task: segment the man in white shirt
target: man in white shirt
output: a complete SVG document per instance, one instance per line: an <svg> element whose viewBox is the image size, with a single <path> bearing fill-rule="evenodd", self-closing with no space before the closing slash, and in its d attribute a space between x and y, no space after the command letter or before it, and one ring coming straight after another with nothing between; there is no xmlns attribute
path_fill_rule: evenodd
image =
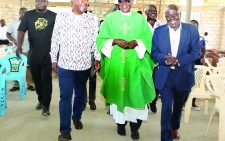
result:
<svg viewBox="0 0 225 141"><path fill-rule="evenodd" d="M82 111L84 100L84 96L86 92L86 84L88 77L90 73L91 63L91 57L93 52L95 60L95 73L100 67L100 63L96 60L100 60L100 56L96 47L95 42L98 31L99 25L97 16L89 12L85 13L87 10L88 4L88 0L72 0L72 8L70 11L58 13L56 19L52 36L51 53L50 51L51 56L52 66L53 70L58 73L60 92L59 110L60 112L60 131L61 133L58 138L58 141L67 141L72 139L70 132L71 132L71 116L72 118L75 129L79 130L83 128L83 125L81 121ZM72 107L72 98L75 91L74 103Z"/></svg>
<svg viewBox="0 0 225 141"><path fill-rule="evenodd" d="M7 39L6 34L7 27L5 23L5 21L6 20L2 19L0 21L0 39L3 40Z"/></svg>
<svg viewBox="0 0 225 141"><path fill-rule="evenodd" d="M14 43L15 46L17 46L17 40L18 42L17 38L18 30L17 32L20 22L21 24L21 21L27 11L27 8L22 7L21 9L20 7L19 14L20 15L19 19L14 21L8 26L6 34L8 39L9 40ZM28 67L26 76L27 88L28 90L35 91L35 89L32 82L33 82L32 79L31 73L29 68ZM27 56L29 48L29 44L27 32L24 37L23 43L22 46L22 53L26 55ZM10 90L10 91L14 91L19 90L19 85L17 81L15 81L13 86Z"/></svg>

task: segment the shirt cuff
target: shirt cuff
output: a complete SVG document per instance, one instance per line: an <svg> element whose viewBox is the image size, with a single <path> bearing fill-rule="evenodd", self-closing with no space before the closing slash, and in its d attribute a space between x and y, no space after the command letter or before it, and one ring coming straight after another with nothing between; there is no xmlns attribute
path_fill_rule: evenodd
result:
<svg viewBox="0 0 225 141"><path fill-rule="evenodd" d="M95 56L95 60L101 61L101 55L99 53Z"/></svg>
<svg viewBox="0 0 225 141"><path fill-rule="evenodd" d="M53 52L50 52L51 60L52 63L57 63L57 57L53 57L56 56L51 53Z"/></svg>
<svg viewBox="0 0 225 141"><path fill-rule="evenodd" d="M138 44L139 45L135 47L135 49L140 60L141 59L143 58L146 51L146 50L145 46L142 41L138 40L136 40Z"/></svg>
<svg viewBox="0 0 225 141"><path fill-rule="evenodd" d="M113 48L112 45L113 39L108 39L101 50L104 55L109 58L111 57L111 52Z"/></svg>

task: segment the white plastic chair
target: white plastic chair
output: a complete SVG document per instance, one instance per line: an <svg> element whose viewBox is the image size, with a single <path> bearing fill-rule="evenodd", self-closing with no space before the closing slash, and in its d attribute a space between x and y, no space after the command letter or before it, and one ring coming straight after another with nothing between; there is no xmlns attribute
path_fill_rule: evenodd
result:
<svg viewBox="0 0 225 141"><path fill-rule="evenodd" d="M206 81L206 85L210 92L211 92L212 96L216 98L216 101L212 111L211 114L207 129L206 130L205 135L207 136L210 125L213 118L216 112L219 112L219 126L218 141L225 141L225 108L225 84L224 82L225 76L219 75L214 75L207 76Z"/></svg>
<svg viewBox="0 0 225 141"><path fill-rule="evenodd" d="M225 67L225 57L221 57L223 58L219 58L219 62L217 64L218 67L223 66L221 67Z"/></svg>
<svg viewBox="0 0 225 141"><path fill-rule="evenodd" d="M212 99L211 94L206 88L205 84L205 80L206 76L207 75L212 73L210 67L208 67L200 65L195 65L195 84L190 93L186 103L185 105L184 118L184 122L187 123L189 122L190 116L192 105L192 99L194 98L198 98L204 100L204 107L205 105L204 112L206 116L208 113L208 100L211 99Z"/></svg>

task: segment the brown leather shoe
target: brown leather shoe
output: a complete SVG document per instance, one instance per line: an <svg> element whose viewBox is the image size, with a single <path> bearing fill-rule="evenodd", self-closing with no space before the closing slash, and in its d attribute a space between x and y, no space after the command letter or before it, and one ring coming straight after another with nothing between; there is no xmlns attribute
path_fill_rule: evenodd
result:
<svg viewBox="0 0 225 141"><path fill-rule="evenodd" d="M67 141L72 140L71 134L69 133L62 133L60 136L59 134L58 141Z"/></svg>
<svg viewBox="0 0 225 141"><path fill-rule="evenodd" d="M180 136L177 130L172 130L172 135L173 139L178 140L180 139Z"/></svg>
<svg viewBox="0 0 225 141"><path fill-rule="evenodd" d="M82 129L83 129L83 125L81 121L79 120L73 120L73 122L75 129L79 130Z"/></svg>

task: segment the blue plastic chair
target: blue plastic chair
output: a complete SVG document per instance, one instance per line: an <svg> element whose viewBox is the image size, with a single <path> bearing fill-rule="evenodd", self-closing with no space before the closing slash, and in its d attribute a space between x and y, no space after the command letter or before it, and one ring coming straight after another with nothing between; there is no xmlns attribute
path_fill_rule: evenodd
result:
<svg viewBox="0 0 225 141"><path fill-rule="evenodd" d="M13 54L9 54L4 57L5 63L4 62L7 72L5 78L6 83L5 87L6 93L7 91L7 81L17 81L19 82L20 92L20 98L22 101L25 97L26 93L26 77L27 61L27 57L25 55L21 54L20 53L20 58L17 57L15 53L11 53ZM6 105L7 107L7 104Z"/></svg>
<svg viewBox="0 0 225 141"><path fill-rule="evenodd" d="M6 88L5 90L6 83L5 79L7 71L6 70L5 66L4 62L5 64L4 58L2 59L0 59L0 116L4 116L5 115L6 101Z"/></svg>

